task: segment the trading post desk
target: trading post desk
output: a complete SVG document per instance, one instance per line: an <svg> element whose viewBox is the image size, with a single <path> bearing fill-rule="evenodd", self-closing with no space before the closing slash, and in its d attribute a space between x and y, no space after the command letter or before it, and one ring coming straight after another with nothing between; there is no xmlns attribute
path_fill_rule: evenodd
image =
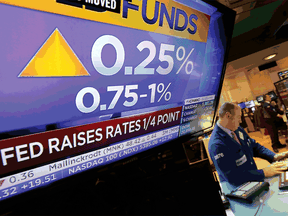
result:
<svg viewBox="0 0 288 216"><path fill-rule="evenodd" d="M288 216L288 190L279 190L279 175L274 177L266 178L264 181L270 183L269 190L263 192L253 200L255 202L249 203L243 200L243 201L239 199L229 198L228 199L230 203L230 208L235 216L241 216L245 215L248 216L252 215L259 216L274 216L272 215L281 216ZM227 183L221 183L224 194L228 194L236 188Z"/></svg>

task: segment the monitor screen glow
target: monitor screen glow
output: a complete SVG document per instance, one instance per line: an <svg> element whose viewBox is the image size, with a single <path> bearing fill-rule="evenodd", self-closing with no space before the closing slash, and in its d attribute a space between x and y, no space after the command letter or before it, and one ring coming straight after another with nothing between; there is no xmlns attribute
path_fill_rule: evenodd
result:
<svg viewBox="0 0 288 216"><path fill-rule="evenodd" d="M243 109L246 108L245 102L240 103L238 104L242 110Z"/></svg>
<svg viewBox="0 0 288 216"><path fill-rule="evenodd" d="M264 96L262 95L257 97L256 96L256 100L260 103L260 102L264 102Z"/></svg>
<svg viewBox="0 0 288 216"><path fill-rule="evenodd" d="M254 104L257 106L258 106L262 105L256 100L254 100Z"/></svg>
<svg viewBox="0 0 288 216"><path fill-rule="evenodd" d="M248 108L254 107L255 105L253 100L245 102L245 106Z"/></svg>
<svg viewBox="0 0 288 216"><path fill-rule="evenodd" d="M82 8L82 2L72 3L68 1L48 0L41 4L35 4L24 1L13 0L9 1L0 0L0 13L6 17L5 25L1 26L2 33L0 41L3 57L0 84L1 99L0 106L0 142L1 160L0 179L1 185L0 196L2 200L27 191L47 185L53 182L90 169L106 165L140 153L181 137L201 132L212 127L222 85L228 48L232 34L234 16L230 19L223 19L224 14L230 16L230 12L200 1L172 1L160 0L161 5L158 15L152 18L141 12L140 6L154 11L154 5L148 5L146 0L132 3L140 5L133 7L129 4L117 5L120 1L114 1L115 5L105 9L107 13L101 13L91 9L98 6L88 4ZM16 191L8 196L3 196L7 190Z"/></svg>

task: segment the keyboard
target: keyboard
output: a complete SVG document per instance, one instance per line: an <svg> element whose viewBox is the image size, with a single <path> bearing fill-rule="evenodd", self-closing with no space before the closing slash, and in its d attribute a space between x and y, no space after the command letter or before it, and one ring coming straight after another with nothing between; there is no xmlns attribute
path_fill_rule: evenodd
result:
<svg viewBox="0 0 288 216"><path fill-rule="evenodd" d="M288 171L285 172L280 174L279 179L279 189L283 190L287 190L288 188Z"/></svg>
<svg viewBox="0 0 288 216"><path fill-rule="evenodd" d="M279 175L279 189L283 190L287 190L288 188L288 160L287 158L286 160L282 161L284 163L282 167L280 168L286 168L287 170L287 171L284 172Z"/></svg>

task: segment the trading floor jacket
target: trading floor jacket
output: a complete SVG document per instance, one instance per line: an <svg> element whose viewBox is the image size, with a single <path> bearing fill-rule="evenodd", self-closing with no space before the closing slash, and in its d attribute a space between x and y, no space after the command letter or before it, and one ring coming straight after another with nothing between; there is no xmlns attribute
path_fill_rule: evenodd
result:
<svg viewBox="0 0 288 216"><path fill-rule="evenodd" d="M220 182L227 182L234 186L238 186L248 181L264 181L264 173L262 169L258 170L255 163L253 157L259 157L265 159L271 163L273 160L275 153L266 148L255 141L254 139L250 138L243 128L239 127L235 132L238 138L241 143L241 145L236 141L216 124L215 123L215 127L211 135L208 146L208 150L211 158L214 164L220 179Z"/></svg>
<svg viewBox="0 0 288 216"><path fill-rule="evenodd" d="M279 109L278 106L273 106L266 102L265 101L263 105L264 113L264 118L269 118L271 119L271 123L272 122L276 120L277 120L277 116L278 114L282 115L285 113ZM265 116L265 111L267 112L268 116Z"/></svg>

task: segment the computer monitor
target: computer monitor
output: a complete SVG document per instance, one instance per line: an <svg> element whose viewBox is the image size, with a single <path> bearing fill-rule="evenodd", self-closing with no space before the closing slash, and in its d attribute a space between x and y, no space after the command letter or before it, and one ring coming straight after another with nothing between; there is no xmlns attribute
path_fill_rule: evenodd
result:
<svg viewBox="0 0 288 216"><path fill-rule="evenodd" d="M284 79L288 77L288 70L284 71L278 72L278 75L280 80Z"/></svg>
<svg viewBox="0 0 288 216"><path fill-rule="evenodd" d="M271 100L276 100L278 98L275 92L276 91L271 91L267 93L271 98Z"/></svg>
<svg viewBox="0 0 288 216"><path fill-rule="evenodd" d="M256 99L259 103L264 102L264 95L259 95L261 96L257 96Z"/></svg>
<svg viewBox="0 0 288 216"><path fill-rule="evenodd" d="M212 128L219 100L235 16L233 10L200 1L167 1L161 0L149 5L147 0L139 1L111 1L111 4L97 4L93 1L46 0L40 4L15 0L8 1L0 0L0 13L5 19L1 26L0 44L2 57L0 87L1 96L0 107L0 163L0 196L2 201L85 171L98 168L132 156L180 138L197 136ZM149 11L155 11L153 18Z"/></svg>
<svg viewBox="0 0 288 216"><path fill-rule="evenodd" d="M238 104L240 107L242 109L246 108L245 102L242 102Z"/></svg>
<svg viewBox="0 0 288 216"><path fill-rule="evenodd" d="M254 100L249 101L245 102L245 106L248 108L251 108L255 106Z"/></svg>

